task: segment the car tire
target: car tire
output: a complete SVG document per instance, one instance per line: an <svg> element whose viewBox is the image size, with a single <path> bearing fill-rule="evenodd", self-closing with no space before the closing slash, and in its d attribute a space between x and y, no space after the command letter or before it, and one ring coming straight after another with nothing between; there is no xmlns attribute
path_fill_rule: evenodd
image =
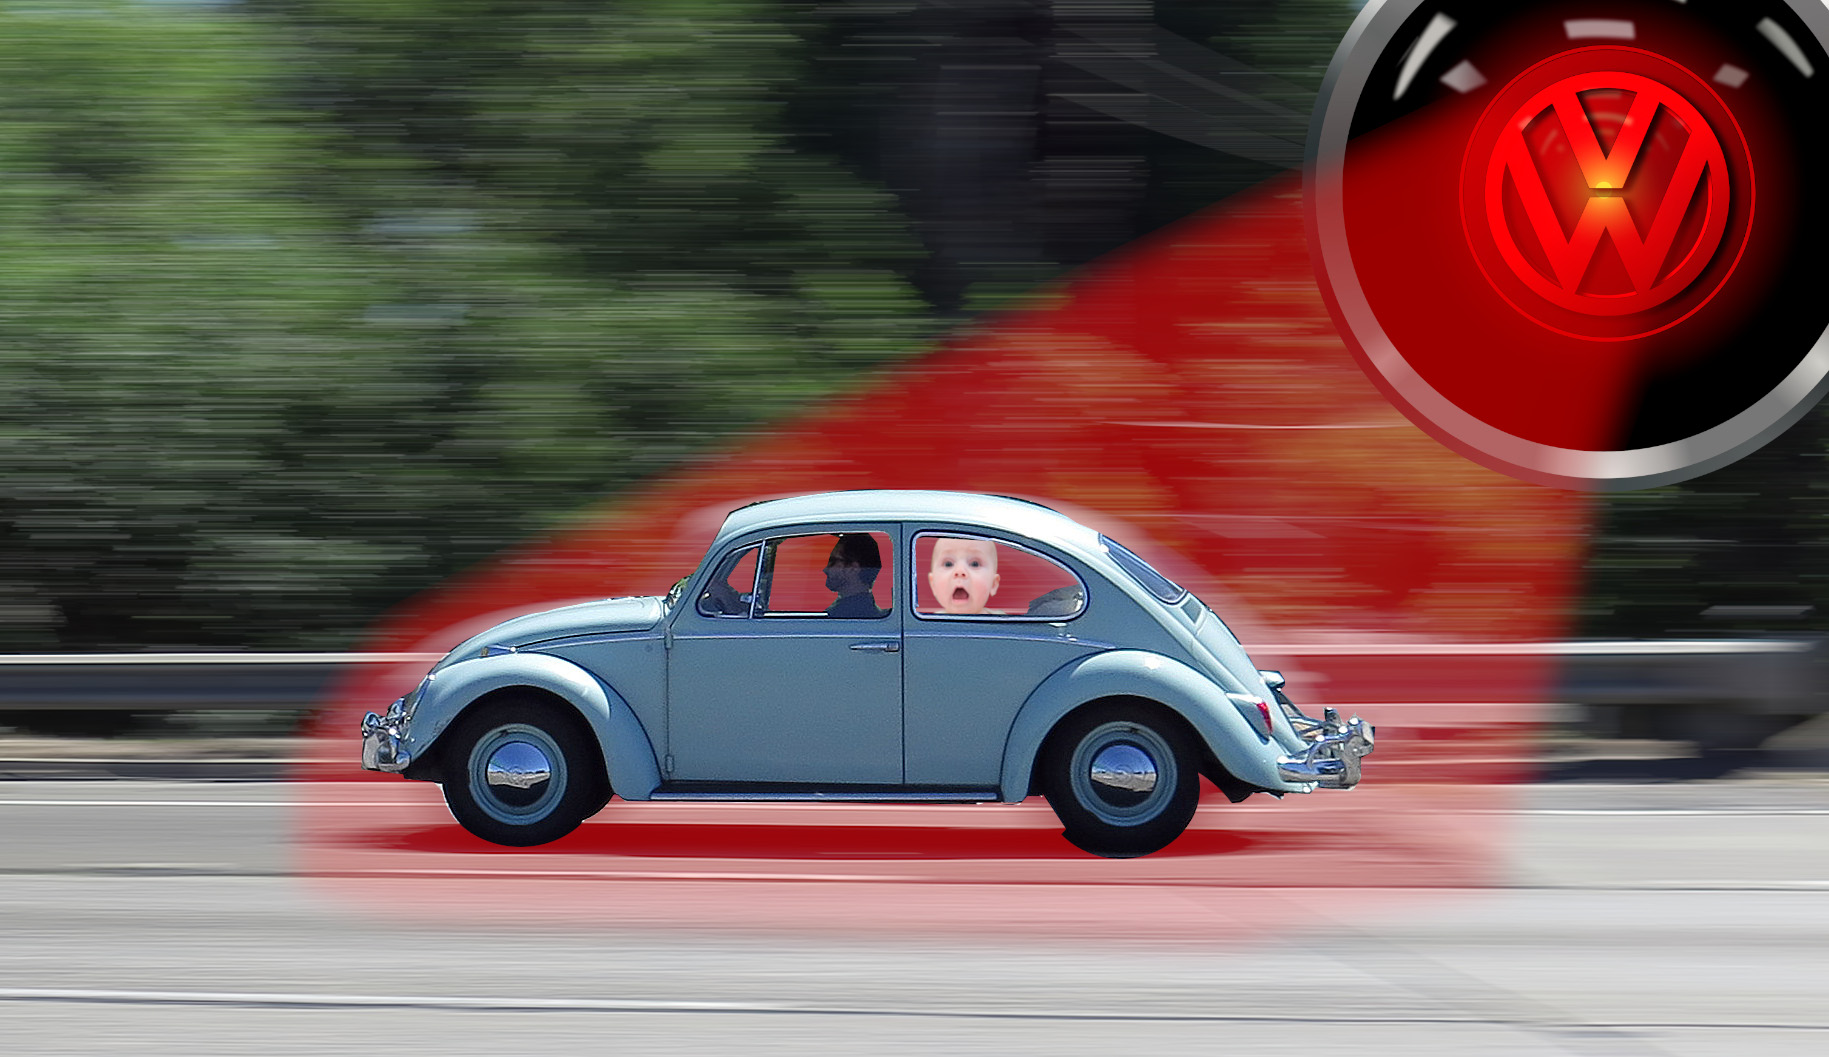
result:
<svg viewBox="0 0 1829 1057"><path fill-rule="evenodd" d="M496 844L521 848L548 843L569 834L607 802L609 789L595 744L581 719L561 706L533 698L518 697L491 702L462 716L444 738L444 796L453 816L472 834Z"/></svg>
<svg viewBox="0 0 1829 1057"><path fill-rule="evenodd" d="M1064 826L1066 838L1084 851L1105 857L1126 858L1150 854L1168 845L1186 829L1198 803L1197 757L1183 723L1163 709L1134 701L1087 707L1065 718L1050 736L1040 758L1042 791Z"/></svg>

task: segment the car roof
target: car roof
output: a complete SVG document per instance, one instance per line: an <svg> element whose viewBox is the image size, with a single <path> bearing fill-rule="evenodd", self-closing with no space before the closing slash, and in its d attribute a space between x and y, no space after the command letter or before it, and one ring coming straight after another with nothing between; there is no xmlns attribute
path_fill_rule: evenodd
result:
<svg viewBox="0 0 1829 1057"><path fill-rule="evenodd" d="M1096 553L1098 533L1041 504L1017 498L960 492L925 490L858 490L820 493L754 503L731 512L718 535L719 542L755 531L809 523L859 521L937 521L1001 530L1081 551Z"/></svg>

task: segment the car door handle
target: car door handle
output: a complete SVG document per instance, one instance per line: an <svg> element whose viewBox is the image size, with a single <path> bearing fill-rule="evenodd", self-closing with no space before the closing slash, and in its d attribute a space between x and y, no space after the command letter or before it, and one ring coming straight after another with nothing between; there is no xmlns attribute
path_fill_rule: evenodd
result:
<svg viewBox="0 0 1829 1057"><path fill-rule="evenodd" d="M900 651L900 643L896 641L871 641L853 643L848 647L852 650L876 652L895 653Z"/></svg>

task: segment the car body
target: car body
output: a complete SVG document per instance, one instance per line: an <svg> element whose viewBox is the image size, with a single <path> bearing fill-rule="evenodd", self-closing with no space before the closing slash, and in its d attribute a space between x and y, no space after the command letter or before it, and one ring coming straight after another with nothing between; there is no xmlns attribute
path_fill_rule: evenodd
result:
<svg viewBox="0 0 1829 1057"><path fill-rule="evenodd" d="M1362 719L1308 718L1287 702L1279 675L1259 671L1216 613L1117 543L1047 507L1020 499L937 491L850 491L755 503L730 513L698 568L664 597L613 598L510 619L457 645L410 694L363 721L363 767L441 783L454 816L479 837L521 847L562 837L611 799L806 800L1015 803L1041 792L1080 848L1112 857L1148 854L1176 838L1192 818L1202 773L1231 799L1355 786L1374 732Z"/></svg>

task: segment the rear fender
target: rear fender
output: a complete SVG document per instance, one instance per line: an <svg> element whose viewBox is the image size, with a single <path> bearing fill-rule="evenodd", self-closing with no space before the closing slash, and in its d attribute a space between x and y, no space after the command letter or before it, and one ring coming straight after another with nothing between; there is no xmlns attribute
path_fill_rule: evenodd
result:
<svg viewBox="0 0 1829 1057"><path fill-rule="evenodd" d="M1276 772L1282 747L1249 724L1219 685L1185 663L1144 650L1111 650L1068 663L1037 686L1016 715L1004 752L1000 790L1004 802L1017 803L1029 794L1035 761L1045 739L1063 717L1081 706L1104 698L1144 698L1161 704L1183 718L1228 772L1247 785L1271 791L1305 792L1310 787L1286 782Z"/></svg>

